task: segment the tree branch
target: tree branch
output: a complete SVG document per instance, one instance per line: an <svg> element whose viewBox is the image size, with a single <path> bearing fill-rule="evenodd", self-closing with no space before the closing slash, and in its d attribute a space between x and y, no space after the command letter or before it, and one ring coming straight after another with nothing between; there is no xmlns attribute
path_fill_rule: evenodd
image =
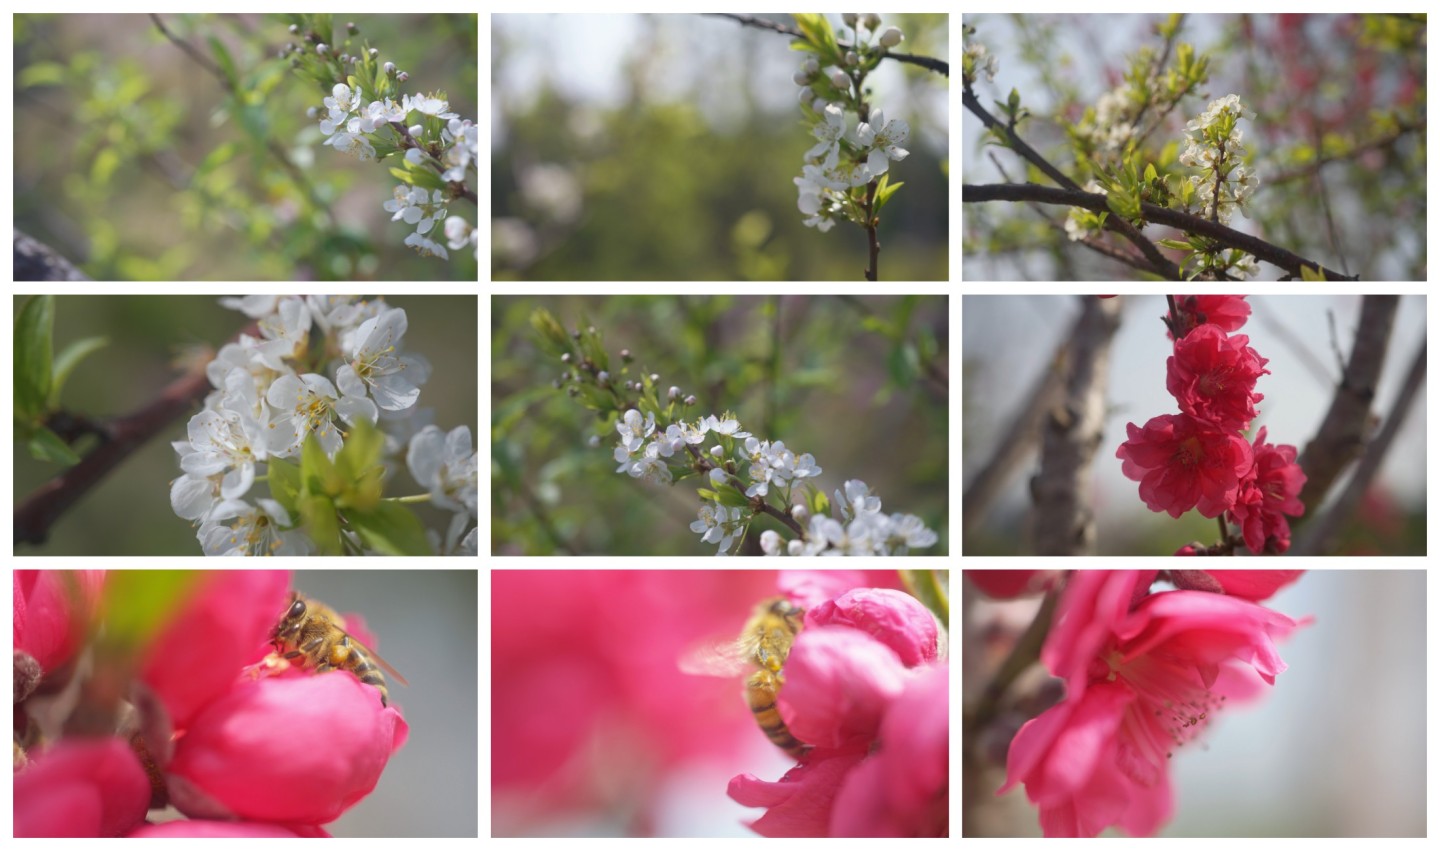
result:
<svg viewBox="0 0 1440 851"><path fill-rule="evenodd" d="M866 217L866 230L868 242L869 264L865 272L865 280L873 282L878 281L878 257L880 249L877 232L878 220L874 215L874 201L878 181L872 179L867 186L866 199L864 208Z"/></svg>
<svg viewBox="0 0 1440 851"><path fill-rule="evenodd" d="M1328 281L1353 281L1359 278L1347 276L1253 236L1198 216L1146 203L1142 205L1142 214L1147 221L1210 237L1227 247L1240 249L1297 277L1305 266L1323 274ZM1079 207L1098 212L1109 212L1104 195L1069 189L1057 189L1029 183L1021 184L1006 184L962 185L962 199L966 204L993 201L1027 201ZM1117 218L1112 214L1107 223Z"/></svg>
<svg viewBox="0 0 1440 851"><path fill-rule="evenodd" d="M983 107L971 88L967 84L962 91L962 101L965 107L979 118L986 127L1004 134L1013 150L1029 161L1063 188L1081 193L1079 185L1021 139L1011 125L1003 124ZM1157 247L1127 221L1115 216L1109 216L1104 227L1119 234L1134 245L1144 256L1149 263L1153 272L1169 280L1181 280L1182 276L1178 267L1162 254Z"/></svg>
<svg viewBox="0 0 1440 851"><path fill-rule="evenodd" d="M1372 295L1364 297L1350 357L1326 415L1318 431L1299 458L1299 463L1308 478L1299 497L1308 510L1319 506L1335 481L1351 461L1360 455L1371 415L1370 411L1388 347L1399 299L1399 295ZM1304 516L1291 525L1305 521Z"/></svg>
<svg viewBox="0 0 1440 851"><path fill-rule="evenodd" d="M1309 524L1290 552L1291 555L1319 555L1327 552L1352 515L1378 472L1382 462L1414 403L1426 376L1426 344L1423 340L1412 360L1404 383L1379 434L1369 443L1350 481L1320 522Z"/></svg>
<svg viewBox="0 0 1440 851"><path fill-rule="evenodd" d="M1095 544L1095 520L1089 498L1089 469L1101 442L1106 410L1106 385L1110 344L1120 322L1119 305L1113 300L1081 295L1082 311L1071 338L1063 400L1051 408L1043 431L1040 470L1031 483L1035 507L1035 553L1042 556L1091 554Z"/></svg>
<svg viewBox="0 0 1440 851"><path fill-rule="evenodd" d="M701 13L705 16L724 18L738 22L743 26L766 30L793 37L803 41L808 41L805 35L797 29L779 23L749 15L729 13ZM883 57L901 62L915 65L948 77L948 62L936 58L896 52L887 50ZM843 50L852 48L853 45L843 43L838 46Z"/></svg>

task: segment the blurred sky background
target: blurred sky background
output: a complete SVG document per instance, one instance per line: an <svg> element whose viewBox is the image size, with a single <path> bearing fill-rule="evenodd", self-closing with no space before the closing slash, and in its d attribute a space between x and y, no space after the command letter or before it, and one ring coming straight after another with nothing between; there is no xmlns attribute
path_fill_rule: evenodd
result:
<svg viewBox="0 0 1440 851"><path fill-rule="evenodd" d="M1000 60L994 82L981 77L973 86L982 104L995 115L994 99L1004 101L1013 87L1035 115L1050 115L1057 105L1053 90L1042 80L1041 65L1077 92L1081 107L1095 105L1101 96L1120 83L1129 58L1142 46L1159 46L1153 27L1167 19L1168 14L964 14L962 23L979 29L974 37ZM1264 93L1273 106L1239 125L1261 178L1252 206L1274 202L1278 189L1266 181L1281 169L1279 139L1294 141L1299 122L1277 112L1332 109L1355 91L1355 77L1333 75L1325 62L1354 56L1354 43L1346 43L1329 60L1312 54L1312 72L1321 78L1314 103L1285 87L1277 70L1238 57L1211 61L1209 82L1178 105L1174 132L1156 131L1149 143L1155 149L1184 138L1179 128L1212 101L1232 92L1239 93L1248 111L1257 112L1257 78L1274 88ZM962 121L963 182L981 184L1025 181L1022 158L999 148L982 145L984 125L967 110ZM1054 278L1050 249L989 254L969 249L963 259L966 281ZM1367 280L1410 280L1414 254L1425 255L1423 189L1418 210L1403 216L1407 224L1418 219L1420 228L1389 227L1385 239L1396 238L1398 245L1364 258L1372 265ZM1353 238L1347 247L1353 265L1367 246L1362 229L1374 214L1341 179L1345 167L1336 165L1324 173L1336 218ZM1242 14L1187 14L1179 40L1193 44L1198 55L1224 48ZM1021 136L1064 171L1071 171L1074 156L1054 127L1033 121L1021 127ZM1306 36L1316 44L1325 44L1324 32L1344 16L1316 14L1291 16L1305 19ZM1269 234L1244 214L1233 217L1229 226L1284 246L1286 240L1273 225ZM1397 88L1394 72L1376 73L1376 110L1385 107ZM1027 56L1024 34L1044 31L1055 40L1043 56ZM1311 184L1302 182L1287 187L1301 193L1286 202L1313 213L1316 194ZM1349 126L1331 128L1343 133L1373 134L1368 111L1358 110ZM1283 15L1250 15L1255 31L1272 36ZM1101 258L1099 267L1128 278L1130 270ZM1263 262L1260 277L1273 280L1283 273ZM1091 263L1091 251L1075 249L1076 263ZM1304 255L1338 269L1337 257ZM1262 44L1260 62L1282 60ZM1065 206L1045 207L1052 217L1063 221ZM1153 225L1145 231L1152 239L1167 235ZM994 202L971 207L1018 207ZM1011 177L1007 180L993 160L998 159ZM1302 231L1301 236L1319 241L1315 234ZM1304 55L1288 61L1303 64ZM1027 220L1042 221L1030 213Z"/></svg>
<svg viewBox="0 0 1440 851"><path fill-rule="evenodd" d="M825 234L803 226L791 177L799 176L803 153L814 141L799 109L793 75L807 55L788 48L789 38L722 19L689 14L637 15L499 15L492 15L492 273L497 279L712 280L755 279L858 280L867 258L863 230L844 222ZM888 119L903 118L911 124L909 158L891 168L891 180L907 182L883 213L881 280L948 278L948 181L941 169L948 152L948 85L942 75L887 60L868 79ZM943 58L948 56L948 15L887 15L884 22L902 27L906 51ZM764 14L769 19L793 25L788 14Z"/></svg>
<svg viewBox="0 0 1440 851"><path fill-rule="evenodd" d="M61 296L56 299L54 340L57 353L74 341L94 336L106 336L111 343L79 364L64 387L62 408L101 419L131 413L147 404L180 373L174 362L199 347L216 350L251 322L242 313L221 307L218 296ZM182 474L171 441L186 439L186 422L200 409L198 404L133 453L55 523L46 545L17 547L17 555L203 555L190 522L175 515L169 503L170 482ZM399 296L386 296L386 303L407 311L408 329L403 348L424 355L434 367L430 380L421 389L419 406L435 408L435 423L446 431L467 424L478 439L478 370L477 305L475 296ZM62 469L56 464L38 462L22 448L15 453L13 495L16 504ZM386 495L419 493L402 460ZM450 514L425 505L416 505L417 512L427 527L443 531ZM12 306L17 315L28 296L16 296Z"/></svg>
<svg viewBox="0 0 1440 851"><path fill-rule="evenodd" d="M1426 835L1427 667L1426 663L1427 579L1425 570L1312 570L1262 605L1298 620L1310 616L1314 622L1295 631L1278 649L1288 667L1258 700L1227 710L1196 745L1180 749L1171 764L1177 814L1160 835L1168 837L1422 837ZM1010 836L1040 836L1036 813L1019 787L993 803ZM1011 623L1028 624L1040 600L979 604L1006 607ZM993 774L997 789L1005 777L1002 766ZM979 685L966 682L966 693Z"/></svg>
<svg viewBox="0 0 1440 851"><path fill-rule="evenodd" d="M1107 394L1109 406L1102 445L1095 455L1093 474L1100 554L1168 554L1197 537L1208 543L1216 537L1216 524L1192 511L1178 519L1148 510L1138 496L1138 484L1124 477L1114 452L1125 439L1127 422L1142 425L1152 417L1179 410L1164 383L1170 346L1159 317L1167 310L1164 296L1119 296L1124 313L1112 346ZM963 467L966 483L991 458L1007 427L1079 312L1078 299L1094 296L966 296L962 299L964 368ZM1269 362L1255 389L1265 396L1251 433L1268 426L1268 442L1305 448L1329 406L1340 371L1334 352L1329 314L1333 314L1339 349L1348 356L1361 302L1360 296L1251 296L1252 315L1238 333L1249 335L1251 347ZM1386 551L1423 554L1426 501L1426 393L1423 385L1371 489L1384 495L1377 514L1393 522L1399 511L1412 533L1381 532ZM1023 527L1030 509L1027 482L1038 466L1032 455L967 543L966 554L1012 553L1028 539ZM1387 414L1426 330L1426 299L1422 296L1402 296L1373 410ZM1308 516L1318 507L1306 506Z"/></svg>

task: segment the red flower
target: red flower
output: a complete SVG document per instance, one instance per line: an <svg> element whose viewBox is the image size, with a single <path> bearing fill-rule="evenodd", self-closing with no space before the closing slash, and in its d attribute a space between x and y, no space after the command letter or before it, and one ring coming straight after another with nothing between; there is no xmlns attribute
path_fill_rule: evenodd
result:
<svg viewBox="0 0 1440 851"><path fill-rule="evenodd" d="M1063 572L1051 570L983 570L965 569L964 576L985 595L993 599L1010 599L1042 593L1056 581Z"/></svg>
<svg viewBox="0 0 1440 851"><path fill-rule="evenodd" d="M27 653L38 662L43 672L55 671L66 663L83 641L102 589L105 574L104 570L68 571L44 570L15 570L13 574L13 649Z"/></svg>
<svg viewBox="0 0 1440 851"><path fill-rule="evenodd" d="M778 700L782 717L798 739L816 746L797 767L772 784L747 774L731 779L729 797L746 806L766 807L768 811L750 826L765 836L939 836L948 834L948 668L938 664L938 630L934 618L916 599L895 590L860 588L812 608L785 665L786 683Z"/></svg>
<svg viewBox="0 0 1440 851"><path fill-rule="evenodd" d="M1151 511L1164 511L1177 518L1190 509L1198 507L1203 516L1213 518L1232 508L1242 479L1254 463L1250 444L1237 435L1222 432L1209 423L1184 413L1156 416L1141 428L1127 423L1128 440L1115 453L1122 461L1122 472L1127 478L1140 483L1139 494Z"/></svg>
<svg viewBox="0 0 1440 851"><path fill-rule="evenodd" d="M1039 807L1041 824L1047 836L1093 836L1113 824L1133 835L1151 835L1167 819L1173 807L1167 765L1175 749L1195 739L1221 708L1258 690L1255 674L1270 684L1285 667L1272 642L1289 634L1297 623L1247 600L1207 592L1177 591L1146 595L1130 608L1149 583L1134 571L1074 572L1041 657L1053 674L1067 681L1066 700L1023 725L1009 747L1005 791L1023 782L1028 798Z"/></svg>
<svg viewBox="0 0 1440 851"><path fill-rule="evenodd" d="M394 707L381 707L379 692L351 675L337 673L314 675L292 669L287 675L241 680L202 710L177 745L166 776L173 804L189 816L312 825L329 823L373 790L390 756L404 744L409 727Z"/></svg>
<svg viewBox="0 0 1440 851"><path fill-rule="evenodd" d="M1234 332L1244 325L1251 312L1251 306L1245 301L1246 295L1178 295L1173 297L1180 312L1179 320L1184 333L1204 324L1211 324L1226 332Z"/></svg>
<svg viewBox="0 0 1440 851"><path fill-rule="evenodd" d="M126 742L117 738L65 741L56 745L14 776L14 837L114 837L123 835L143 819L151 799L151 787L139 760Z"/></svg>
<svg viewBox="0 0 1440 851"><path fill-rule="evenodd" d="M1304 570L1211 570L1205 572L1217 581L1227 595L1258 602L1268 598L1284 587L1296 581Z"/></svg>
<svg viewBox="0 0 1440 851"><path fill-rule="evenodd" d="M1245 430L1256 415L1255 404L1264 398L1253 391L1258 378L1269 371L1263 368L1268 361L1248 346L1248 337L1244 335L1227 336L1217 325L1207 324L1196 328L1174 344L1174 355L1167 360L1167 389L1177 400L1182 411L1198 418L1210 421L1223 432Z"/></svg>
<svg viewBox="0 0 1440 851"><path fill-rule="evenodd" d="M1291 540L1289 523L1285 515L1302 516L1305 509L1298 496L1307 478L1296 461L1297 449L1289 445L1270 445L1265 442L1267 430L1261 427L1253 447L1254 466L1250 474L1243 480L1235 503L1228 515L1230 521L1240 526L1247 547L1255 554L1284 552L1288 550Z"/></svg>

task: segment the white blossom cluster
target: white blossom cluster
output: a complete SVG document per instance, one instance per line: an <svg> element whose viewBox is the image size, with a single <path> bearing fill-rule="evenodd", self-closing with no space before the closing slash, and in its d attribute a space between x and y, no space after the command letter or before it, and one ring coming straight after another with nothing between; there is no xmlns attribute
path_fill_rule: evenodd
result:
<svg viewBox="0 0 1440 851"><path fill-rule="evenodd" d="M434 95L404 95L399 103L390 98L363 104L360 92L338 82L323 103L323 116L319 123L327 146L365 160L376 160L377 153L372 137L384 129L405 149L405 159L413 165L432 166L446 183L463 183L478 167L478 126L450 110L448 101ZM478 260L478 232L462 217L449 215L447 193L440 189L429 189L401 182L394 190L394 197L383 204L385 210L394 214L392 220L416 226L416 230L405 238L405 244L422 254L448 259L448 251L473 246ZM443 222L444 246L429 236L437 223ZM444 121L437 135L427 136L427 124L432 126Z"/></svg>
<svg viewBox="0 0 1440 851"><path fill-rule="evenodd" d="M818 141L805 154L801 175L793 179L798 189L797 207L806 217L804 224L826 233L839 218L860 219L849 194L852 189L865 186L888 171L890 161L902 161L910 152L901 146L907 142L910 130L908 122L897 118L887 122L882 108L870 108L862 121L859 112L853 132L849 128L846 110L861 102L861 93L854 90L857 82L845 67L821 67L816 58L810 57L793 78L800 87L799 99L812 123L812 134ZM881 30L878 14L855 15L846 13L843 20L856 31L856 49L866 51L884 50L903 42L901 30L892 26ZM822 81L827 90L843 93L845 102L828 102L816 94L816 88ZM857 65L860 56L852 49L846 56L847 65ZM861 41L861 32L869 32L868 40Z"/></svg>
<svg viewBox="0 0 1440 851"><path fill-rule="evenodd" d="M252 494L257 479L265 476L268 459L297 459L307 438L313 436L331 459L343 448L349 427L363 419L378 427L385 436L387 456L404 450L412 477L428 491L432 504L455 513L442 541L437 533L431 541L441 553L476 554L477 458L469 428L462 426L446 434L430 422L435 411L416 405L432 367L424 357L401 350L408 325L405 310L346 296L254 296L221 299L222 304L257 320L258 337L245 334L223 347L205 369L213 390L187 425L187 440L173 442L183 474L172 483L170 497L174 513L199 525L197 537L207 555L308 555L314 546L279 502Z"/></svg>
<svg viewBox="0 0 1440 851"><path fill-rule="evenodd" d="M659 431L653 413L642 415L638 409L627 410L615 424L620 440L613 453L618 472L664 485L673 480L667 459L678 456L677 464L689 464L692 459L705 458L716 465L708 474L715 487L745 485L745 497L765 499L773 494L788 503L792 486L824 472L810 453L798 454L779 441L761 440L742 430L738 419L710 416L690 422L676 422ZM835 492L832 517L811 517L803 538L785 543L777 532L766 531L759 541L768 555L904 555L909 549L933 546L939 538L918 517L903 514L887 515L880 511L881 504L864 483L854 479ZM717 544L719 556L726 556L745 532L754 516L751 509L705 500L690 527L704 543ZM797 505L789 512L797 521L804 522L805 509ZM725 446L742 440L730 458ZM698 448L711 440L717 440L707 451Z"/></svg>
<svg viewBox="0 0 1440 851"><path fill-rule="evenodd" d="M1187 124L1185 136L1186 147L1179 157L1180 164L1201 169L1201 173L1190 177L1206 218L1214 218L1227 225L1235 209L1240 209L1260 182L1254 170L1241 163L1247 152L1242 142L1243 132L1234 124L1247 115L1238 95L1231 94L1211 102L1205 112Z"/></svg>

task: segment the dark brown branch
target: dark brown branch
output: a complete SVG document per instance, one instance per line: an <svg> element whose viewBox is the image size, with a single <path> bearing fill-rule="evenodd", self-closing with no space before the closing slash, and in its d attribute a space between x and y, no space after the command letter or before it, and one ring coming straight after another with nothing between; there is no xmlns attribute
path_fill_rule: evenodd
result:
<svg viewBox="0 0 1440 851"><path fill-rule="evenodd" d="M1208 237L1227 247L1240 249L1297 277L1301 275L1302 266L1321 273L1330 281L1353 281L1359 278L1344 275L1256 237L1198 216L1145 203L1141 209L1146 221L1164 225ZM1098 212L1109 212L1104 195L1076 190L1061 189L1027 183L1023 184L1006 184L962 185L962 199L966 204L993 201L1029 201L1079 207ZM1117 218L1112 215L1106 223Z"/></svg>
<svg viewBox="0 0 1440 851"><path fill-rule="evenodd" d="M878 182L872 179L867 186L865 206L866 228L868 242L869 264L865 272L866 280L873 282L878 281L878 257L880 249L877 232L878 226L878 220L874 213L874 203L876 190Z"/></svg>
<svg viewBox="0 0 1440 851"><path fill-rule="evenodd" d="M1387 352L1399 299L1398 295L1372 295L1364 297L1350 357L1329 408L1315 436L1305 448L1298 462L1308 478L1299 498L1309 512L1319 507L1335 481L1352 460L1359 456L1364 448L1375 392Z"/></svg>
<svg viewBox="0 0 1440 851"><path fill-rule="evenodd" d="M1289 554L1295 555L1317 555L1327 553L1355 511L1378 471L1383 460L1412 407L1424 382L1426 370L1426 344L1423 340L1412 361L1403 385L1379 434L1370 442L1346 487L1319 522L1309 524Z"/></svg>
<svg viewBox="0 0 1440 851"><path fill-rule="evenodd" d="M706 16L730 19L745 26L774 32L809 42L807 37L797 29L769 20L748 15L731 13L701 13ZM935 58L891 51L887 50L883 57L905 63L915 65L948 77L948 62ZM838 45L842 50L852 49L853 45L842 43Z"/></svg>
<svg viewBox="0 0 1440 851"><path fill-rule="evenodd" d="M1090 505L1088 479L1093 458L1101 443L1106 409L1106 382L1110 344L1121 320L1117 301L1081 295L1082 312L1070 339L1063 398L1050 409L1043 431L1040 470L1031 483L1035 507L1035 549L1037 556L1092 554L1095 543L1095 517Z"/></svg>
<svg viewBox="0 0 1440 851"><path fill-rule="evenodd" d="M986 127L1004 134L1012 149L1034 165L1063 188L1077 192L1081 191L1079 185L1021 139L1015 132L1013 126L1002 123L985 109L968 85L962 89L962 101L965 107L979 118ZM1106 218L1105 228L1119 234L1136 247L1150 264L1151 271L1169 280L1181 280L1182 276L1178 267L1162 254L1156 246L1127 221L1115 216Z"/></svg>

